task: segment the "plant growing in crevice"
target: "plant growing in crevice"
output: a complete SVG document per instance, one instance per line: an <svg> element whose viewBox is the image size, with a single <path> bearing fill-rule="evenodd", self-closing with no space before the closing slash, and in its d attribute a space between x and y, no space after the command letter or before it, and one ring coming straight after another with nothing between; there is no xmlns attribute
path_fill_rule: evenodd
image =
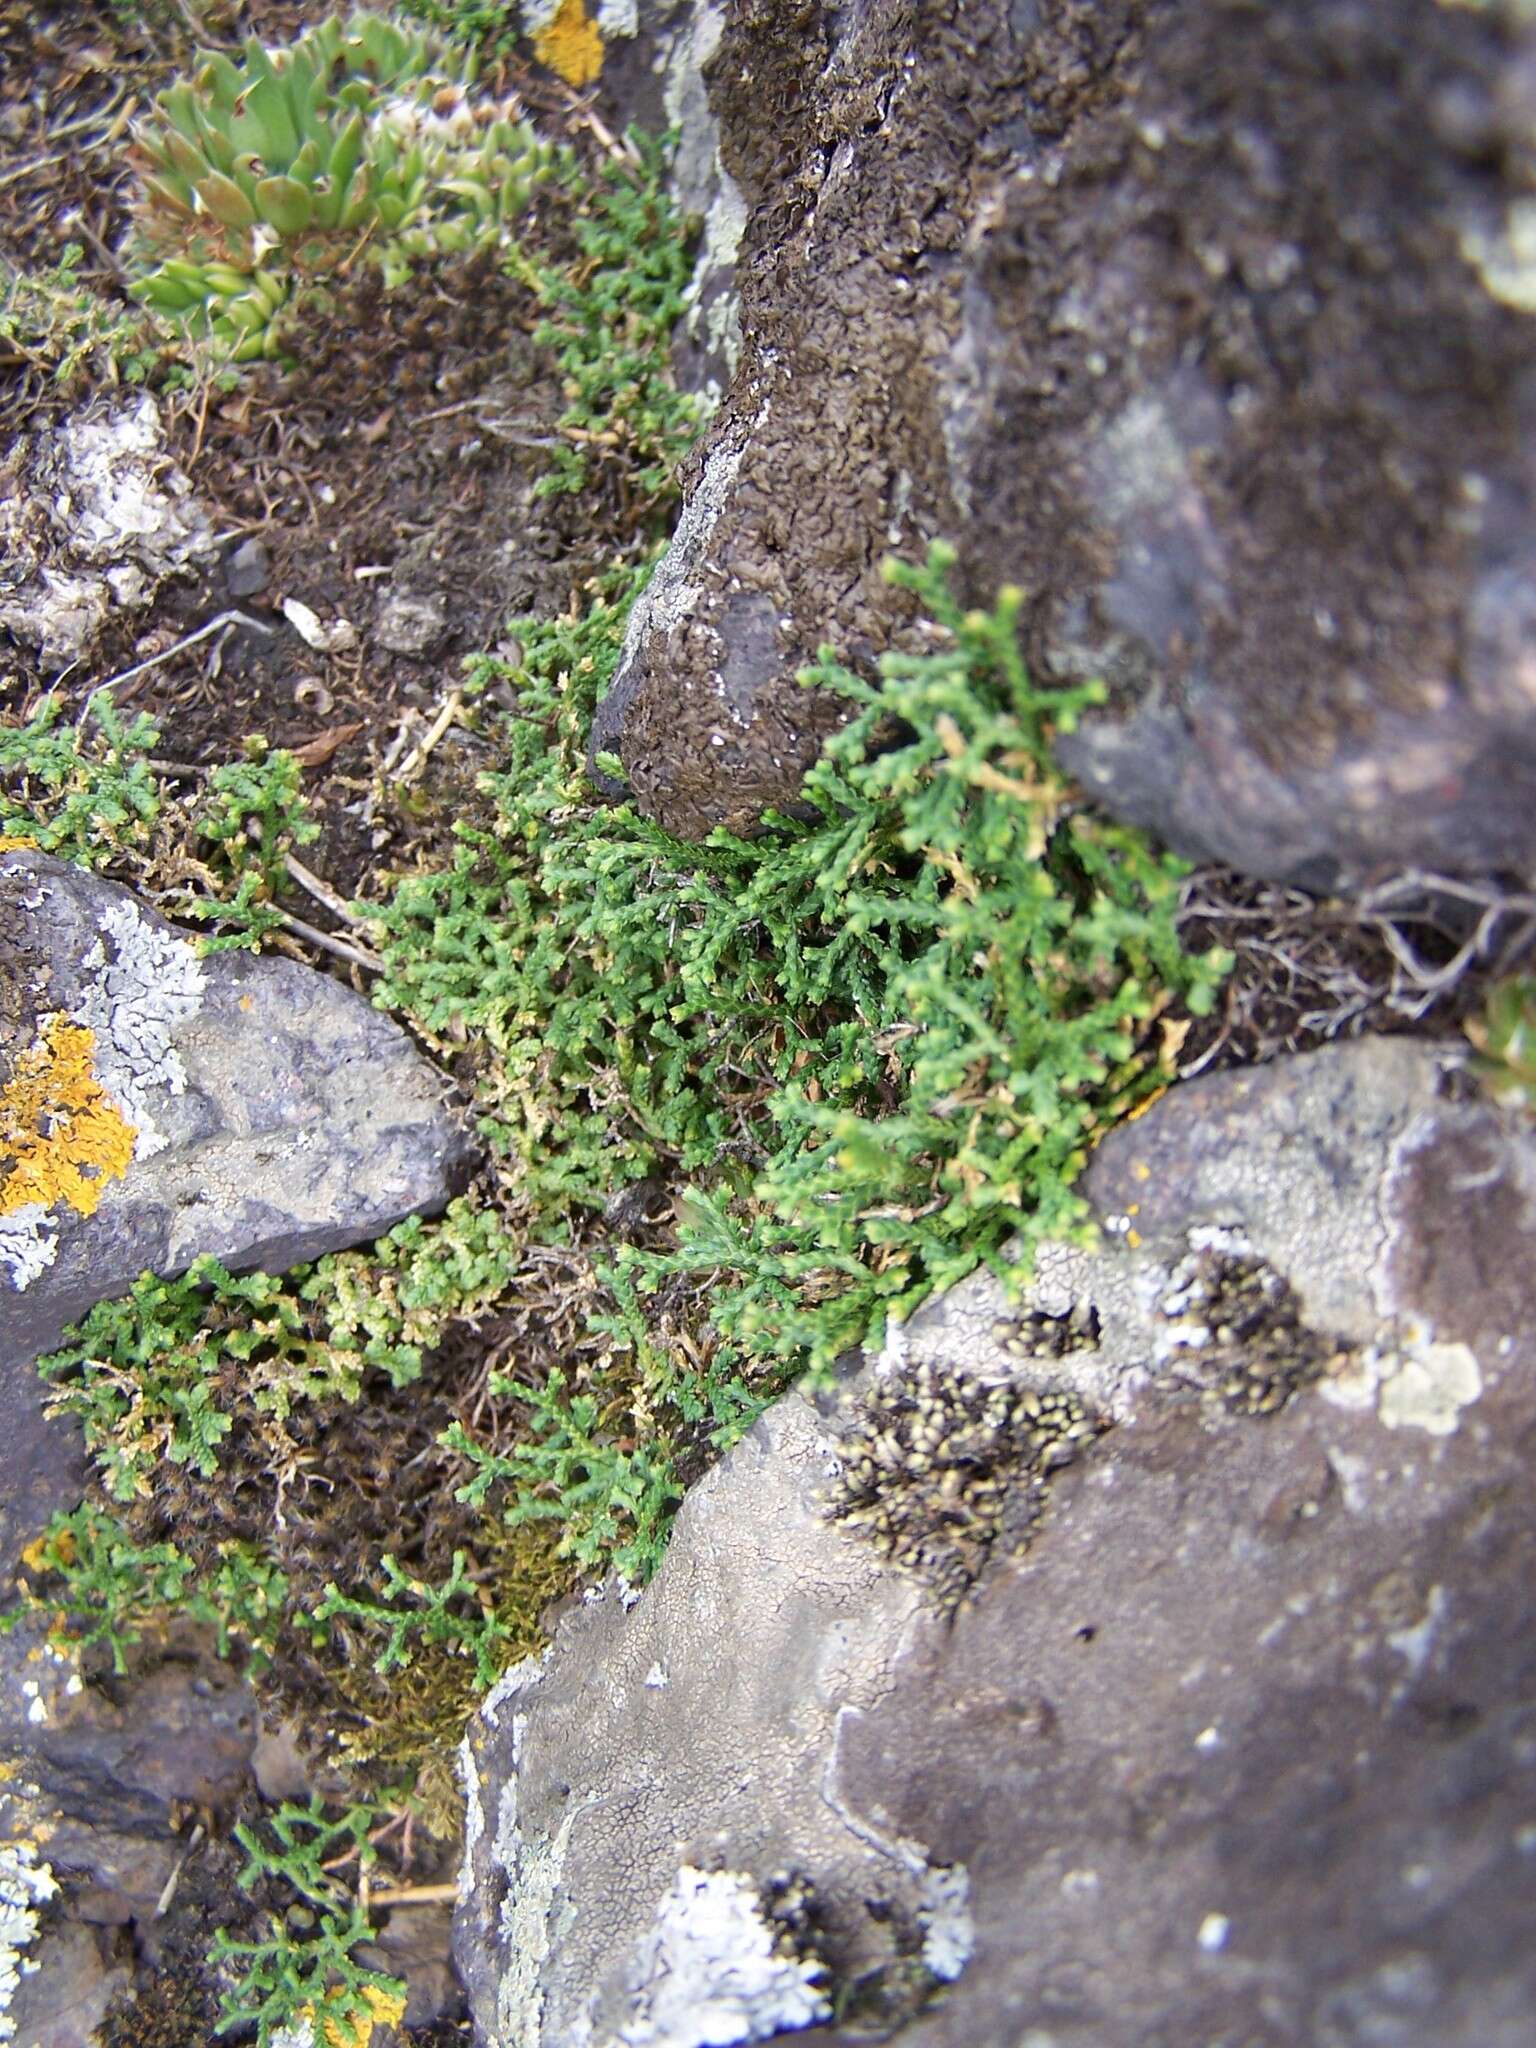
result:
<svg viewBox="0 0 1536 2048"><path fill-rule="evenodd" d="M98 1303L38 1369L52 1388L51 1406L76 1418L109 1495L124 1504L147 1495L162 1457L212 1479L237 1413L265 1418L279 1443L282 1425L299 1402L357 1401L367 1374L377 1371L399 1388L419 1377L425 1353L454 1321L474 1317L505 1290L520 1253L495 1214L460 1198L432 1225L414 1217L379 1241L371 1253L334 1253L281 1279L260 1271L237 1276L207 1255L175 1279L145 1273L123 1299Z"/></svg>
<svg viewBox="0 0 1536 2048"><path fill-rule="evenodd" d="M285 1621L288 1589L286 1575L249 1545L222 1544L215 1562L202 1569L174 1542L140 1543L117 1518L88 1502L68 1513L59 1513L23 1553L22 1602L0 1618L0 1629L7 1632L32 1613L45 1615L57 1640L81 1653L104 1642L118 1677L127 1673L129 1653L142 1638L182 1618L212 1627L220 1657L244 1652L253 1668L262 1669L269 1661Z"/></svg>
<svg viewBox="0 0 1536 2048"><path fill-rule="evenodd" d="M461 1425L447 1431L442 1441L477 1467L475 1474L457 1497L480 1507L494 1489L507 1489L506 1524L513 1528L546 1521L559 1525L561 1552L590 1572L613 1568L628 1580L644 1584L661 1560L673 1513L684 1492L664 1436L642 1443L629 1432L618 1442L605 1422L601 1403L594 1393L574 1391L558 1368L540 1385L523 1384L505 1375L492 1375L489 1391L527 1404L527 1436L505 1453L485 1450Z"/></svg>
<svg viewBox="0 0 1536 2048"><path fill-rule="evenodd" d="M1037 688L1018 654L1016 592L987 613L965 611L949 594L949 555L938 549L924 566L891 568L927 617L911 653L887 655L872 679L826 653L805 679L850 699L854 713L805 782L806 817L768 819L760 836L680 844L627 806L595 811L583 797L581 740L619 650L628 593L610 582L581 619L522 626L522 662L481 666L516 689L506 772L482 778L494 815L461 827L459 856L447 872L404 878L375 914L386 971L380 996L429 1031L483 1042L483 1118L538 1233L605 1204L627 1183L653 1177L669 1186L670 1232L614 1252L606 1276L617 1310L603 1325L615 1342L606 1384L502 1384L529 1404L529 1436L482 1459L475 1486L508 1485L514 1515L555 1514L583 1562L619 1556L641 1574L658 1556L674 1476L673 1441L728 1443L796 1372L824 1367L981 1263L1017 1278L1034 1242L1083 1232L1088 1211L1071 1186L1101 1132L1164 1085L1188 1015L1208 1009L1229 961L1182 950L1176 922L1182 864L1084 808L1054 766L1049 744L1099 693ZM669 1347L647 1336L647 1322L678 1289L708 1301L707 1321Z"/></svg>
<svg viewBox="0 0 1536 2048"><path fill-rule="evenodd" d="M222 1995L220 2034L236 2027L255 2027L257 2048L272 2048L281 2030L296 2032L307 2023L312 2039L342 2048L368 2048L375 2027L398 2025L406 2006L406 1986L359 1961L356 1951L374 1938L367 1910L357 1892L341 1884L335 1867L352 1861L361 1879L379 1859L372 1837L381 1824L381 1808L373 1802L352 1803L333 1815L318 1794L303 1806L286 1801L268 1813L260 1827L238 1822L233 1832L247 1859L238 1881L243 1889L272 1893L269 1934L257 1941L234 1940L221 1928L209 1953L210 1966L229 1965L237 1974L234 1988Z"/></svg>
<svg viewBox="0 0 1536 2048"><path fill-rule="evenodd" d="M473 1661L476 1687L488 1688L500 1673L510 1632L484 1604L466 1564L465 1552L455 1551L448 1579L437 1588L401 1568L395 1557L385 1552L380 1561L382 1581L377 1599L346 1594L332 1581L307 1620L317 1640L323 1640L341 1620L366 1636L384 1636L384 1646L372 1663L380 1678L411 1665L416 1646L444 1647Z"/></svg>
<svg viewBox="0 0 1536 2048"><path fill-rule="evenodd" d="M632 505L655 506L673 492L677 467L699 433L700 400L677 389L670 362L670 336L684 308L693 262L688 236L666 189L666 143L631 130L625 138L632 162L605 161L594 180L568 173L563 190L573 207L578 260L567 268L535 263L518 247L507 256L507 269L532 287L547 312L534 340L553 351L567 400L551 468L537 486L540 496L581 493L599 479L613 478Z"/></svg>
<svg viewBox="0 0 1536 2048"><path fill-rule="evenodd" d="M1496 984L1489 994L1481 1018L1469 1019L1463 1027L1478 1053L1474 1068L1487 1091L1498 1101L1512 1107L1536 1110L1536 975L1513 975Z"/></svg>
<svg viewBox="0 0 1536 2048"><path fill-rule="evenodd" d="M218 883L232 886L233 894L194 898L185 908L189 916L218 923L221 931L203 942L205 952L237 947L254 949L284 921L273 900L287 882L287 854L317 838L320 829L309 816L302 790L302 767L290 751L270 749L264 737L253 735L246 740L244 760L214 767L195 807L194 833L209 848L209 864Z"/></svg>

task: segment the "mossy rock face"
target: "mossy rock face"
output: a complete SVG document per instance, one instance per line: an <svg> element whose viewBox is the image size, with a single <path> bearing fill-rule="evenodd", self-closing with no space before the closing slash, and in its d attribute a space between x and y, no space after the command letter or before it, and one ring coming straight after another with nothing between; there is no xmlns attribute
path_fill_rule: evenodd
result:
<svg viewBox="0 0 1536 2048"><path fill-rule="evenodd" d="M767 5L734 9L705 72L725 164L749 209L740 277L743 357L703 454L673 557L637 623L597 734L654 816L690 835L788 801L836 710L794 682L822 641L857 659L902 640L910 615L876 574L885 548L915 553L934 530L956 538L975 594L1012 581L1028 593L1027 653L1045 680L1107 679L1116 702L1062 752L1094 797L1177 846L1266 876L1322 880L1392 861L1465 869L1526 864L1536 852L1536 706L1529 687L1530 567L1536 553L1526 386L1532 285L1517 263L1529 118L1501 81L1520 74L1533 31L1515 7L1451 8L1410 0L1366 11L1314 0L1254 12L1233 0L1032 6L981 0L963 10L880 1L856 11Z"/></svg>
<svg viewBox="0 0 1536 2048"><path fill-rule="evenodd" d="M1046 1247L1022 1311L993 1276L974 1276L919 1312L856 1374L780 1402L684 1503L667 1560L637 1605L611 1596L568 1614L547 1657L508 1674L475 1721L467 1758L469 1864L457 1951L483 2035L550 2048L578 2033L695 2048L722 2009L788 2025L810 1988L832 2014L818 2040L851 2044L903 2024L928 2048L1054 2037L1064 2021L1096 2043L1380 2038L1474 2048L1518 2040L1536 1990L1530 1888L1511 1883L1511 1801L1522 1772L1536 1528L1524 1460L1536 1418L1536 1140L1528 1118L1438 1093L1442 1056L1427 1044L1379 1039L1182 1084L1105 1140L1084 1180L1102 1233L1098 1245Z"/></svg>

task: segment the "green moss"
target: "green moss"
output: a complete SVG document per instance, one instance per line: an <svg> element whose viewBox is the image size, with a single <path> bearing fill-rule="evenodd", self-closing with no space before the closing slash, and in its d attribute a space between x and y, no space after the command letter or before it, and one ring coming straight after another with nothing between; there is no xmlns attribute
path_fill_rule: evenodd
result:
<svg viewBox="0 0 1536 2048"><path fill-rule="evenodd" d="M1505 978L1490 991L1482 1017L1468 1021L1464 1028L1479 1054L1474 1070L1493 1098L1511 1107L1536 1108L1536 976L1522 975Z"/></svg>
<svg viewBox="0 0 1536 2048"><path fill-rule="evenodd" d="M271 1419L274 1446L296 1404L358 1399L368 1373L381 1373L397 1388L418 1378L424 1355L455 1321L471 1317L505 1292L519 1255L496 1219L460 1199L430 1226L412 1217L367 1253L332 1254L281 1279L259 1271L237 1277L209 1256L173 1280L146 1272L123 1299L96 1304L61 1348L38 1363L53 1390L52 1407L76 1419L111 1496L124 1503L148 1494L162 1457L211 1479L218 1469L220 1448L242 1414Z"/></svg>
<svg viewBox="0 0 1536 2048"><path fill-rule="evenodd" d="M0 362L9 370L25 369L42 375L65 392L87 382L136 385L151 379L162 360L149 322L141 315L103 298L79 278L85 250L79 243L67 243L51 271L22 271L0 257Z"/></svg>
<svg viewBox="0 0 1536 2048"><path fill-rule="evenodd" d="M87 1502L70 1513L56 1515L46 1531L23 1553L22 1601L0 1620L7 1633L30 1614L45 1614L60 1637L82 1652L104 1643L117 1676L125 1675L133 1647L178 1614L213 1627L221 1656L233 1654L238 1644L259 1667L267 1662L282 1623L287 1594L286 1577L248 1546L226 1545L210 1569L200 1572L195 1562L174 1543L140 1544L115 1517Z"/></svg>
<svg viewBox="0 0 1536 2048"><path fill-rule="evenodd" d="M144 713L125 720L116 710L109 692L98 690L91 695L86 712L72 723L64 722L62 698L47 695L24 722L0 725L0 839L20 839L91 869L146 853L163 806L163 791L148 761L160 737L158 725Z"/></svg>
<svg viewBox="0 0 1536 2048"><path fill-rule="evenodd" d="M269 1933L254 1941L235 1940L221 1929L208 1956L211 1967L223 1966L235 1979L221 2001L220 2035L235 2027L254 2028L257 2048L269 2048L281 2032L310 2019L317 2039L368 2048L376 2024L397 2024L405 2009L406 1985L370 1968L357 1954L375 1935L363 1900L337 1873L351 1863L362 1878L379 1860L372 1836L381 1824L381 1809L373 1802L352 1803L335 1811L317 1794L304 1807L286 1801L269 1813L259 1827L237 1822L233 1834L247 1857L239 1881L246 1890L260 1889L270 1900Z"/></svg>
<svg viewBox="0 0 1536 2048"><path fill-rule="evenodd" d="M675 841L628 806L598 811L583 801L580 736L617 657L624 609L610 588L580 622L523 627L523 662L502 672L518 693L506 771L484 779L493 818L461 829L459 858L447 872L405 879L375 914L386 1001L429 1031L481 1038L492 1052L481 1090L486 1134L506 1152L514 1185L542 1229L648 1175L683 1181L672 1248L621 1250L613 1266L631 1311L676 1275L710 1280L712 1325L748 1375L818 1368L984 1261L1005 1269L1004 1246L1081 1232L1087 1211L1071 1187L1098 1135L1167 1079L1161 1018L1208 1008L1228 961L1182 951L1175 923L1181 864L1083 808L1052 766L1049 743L1096 693L1038 691L1022 668L1011 592L991 614L962 613L947 593L947 558L939 551L924 569L893 568L929 613L929 653L887 657L871 683L827 653L805 679L850 698L855 712L804 785L809 821L775 818L750 842L718 832L700 847Z"/></svg>

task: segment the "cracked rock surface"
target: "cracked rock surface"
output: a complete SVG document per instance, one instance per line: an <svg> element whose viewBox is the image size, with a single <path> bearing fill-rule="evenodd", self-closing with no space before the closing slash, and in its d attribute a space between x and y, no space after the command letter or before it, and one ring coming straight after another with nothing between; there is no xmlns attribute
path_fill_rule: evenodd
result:
<svg viewBox="0 0 1536 2048"><path fill-rule="evenodd" d="M484 2048L748 2040L797 2022L747 2008L722 2032L708 1997L666 1997L647 1971L697 1872L755 1886L762 1919L840 2014L800 2038L843 2044L893 2030L913 2048L1172 2048L1213 2040L1305 2048L1522 2048L1536 2001L1536 1814L1529 1648L1536 1625L1536 1521L1527 1474L1536 1425L1536 1141L1530 1122L1472 1097L1439 1048L1380 1038L1184 1084L1105 1141L1085 1181L1103 1231L1098 1249L1050 1251L1022 1308L979 1277L922 1313L882 1354L816 1402L792 1394L689 1496L662 1572L631 1607L616 1591L568 1614L549 1653L505 1678L473 1729L467 1755L469 1850L457 1942ZM839 1518L870 1404L889 1414L892 1387L947 1384L946 1375L1072 1398L1112 1425L1048 1473L1042 1510L1012 1530L1004 1515L960 1605L943 1603L874 1519ZM939 1525L973 1478L947 1478L941 1426L936 1447L895 1460L884 1483L907 1531L924 1498Z"/></svg>

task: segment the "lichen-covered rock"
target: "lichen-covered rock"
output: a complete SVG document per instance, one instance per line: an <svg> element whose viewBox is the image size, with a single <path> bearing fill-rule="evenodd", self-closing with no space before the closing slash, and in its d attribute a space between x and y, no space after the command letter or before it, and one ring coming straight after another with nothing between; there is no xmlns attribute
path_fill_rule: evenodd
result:
<svg viewBox="0 0 1536 2048"><path fill-rule="evenodd" d="M347 989L291 960L222 953L210 957L121 888L36 852L0 853L0 953L6 972L0 1003L0 1404L24 1418L39 1400L26 1369L91 1304L125 1288L146 1268L175 1273L206 1252L238 1267L283 1268L380 1233L411 1212L444 1204L468 1156L467 1138L443 1103L441 1085L402 1032ZM0 1499L5 1554L32 1532L19 1523L25 1500Z"/></svg>
<svg viewBox="0 0 1536 2048"><path fill-rule="evenodd" d="M87 1682L74 1647L48 1640L40 1620L30 1620L0 1641L0 2041L21 2048L91 2048L106 2007L132 1983L131 1952L117 1931L135 1928L146 1951L173 1932L184 1942L187 1931L168 1915L175 1873L198 1845L182 1830L187 1814L225 1814L248 1791L258 1712L250 1688L231 1667L185 1637L132 1681L106 1688ZM199 1888L194 1878L182 1887L184 1906Z"/></svg>
<svg viewBox="0 0 1536 2048"><path fill-rule="evenodd" d="M651 2036L640 1990L660 1908L691 1871L797 1885L799 1939L825 1967L815 1986L841 2016L807 2038L849 2043L897 2020L908 2048L1247 2042L1292 2048L1519 2048L1536 2002L1536 1810L1529 1805L1529 1643L1536 1628L1536 1523L1526 1471L1536 1420L1536 1140L1530 1121L1469 1096L1436 1047L1379 1039L1186 1084L1105 1141L1086 1181L1104 1232L1098 1250L1051 1250L1022 1309L979 1278L925 1311L855 1379L813 1403L790 1395L688 1499L663 1571L630 1612L612 1595L568 1617L547 1657L506 1679L473 1732L466 1759L470 1841L458 1943L484 2048L611 2048ZM936 1583L913 1530L950 1530L998 1469L956 1438L954 1385L967 1379L1039 1402L1060 1394L1113 1425L1040 1470L1046 1497L1018 1522L997 1518L956 1605L948 1549ZM923 1410L923 1432L898 1430L903 1386ZM873 1440L885 1475L872 1493L859 1476Z"/></svg>
<svg viewBox="0 0 1536 2048"><path fill-rule="evenodd" d="M171 462L164 445L159 411L153 398L143 393L130 401L92 402L55 427L21 437L0 460L0 628L36 650L45 669L64 669L84 657L113 608L146 608L167 577L210 561L216 551L212 528L185 475Z"/></svg>
<svg viewBox="0 0 1536 2048"><path fill-rule="evenodd" d="M1261 874L1320 882L1398 861L1474 870L1536 860L1536 708L1530 587L1536 544L1527 371L1534 306L1530 194L1536 23L1516 0L1459 8L1425 0L1291 0L1256 11L1243 0L870 0L856 7L756 0L727 11L703 78L747 222L738 266L743 344L738 370L699 460L673 562L636 618L593 746L617 752L643 806L679 832L742 824L791 798L836 713L793 680L826 640L856 662L901 642L907 614L878 571L888 549L918 555L935 532L956 540L972 595L1012 582L1026 592L1028 655L1047 679L1106 678L1112 709L1077 733L1064 757L1092 794L1180 847Z"/></svg>

